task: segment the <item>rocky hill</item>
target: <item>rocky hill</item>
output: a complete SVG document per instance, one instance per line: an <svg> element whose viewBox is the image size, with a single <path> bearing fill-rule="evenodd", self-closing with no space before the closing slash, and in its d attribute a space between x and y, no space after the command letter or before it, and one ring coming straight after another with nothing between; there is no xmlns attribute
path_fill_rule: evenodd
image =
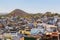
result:
<svg viewBox="0 0 60 40"><path fill-rule="evenodd" d="M28 13L23 11L24 10L17 9L13 10L13 11L9 13L9 15L14 16L21 16L28 15Z"/></svg>

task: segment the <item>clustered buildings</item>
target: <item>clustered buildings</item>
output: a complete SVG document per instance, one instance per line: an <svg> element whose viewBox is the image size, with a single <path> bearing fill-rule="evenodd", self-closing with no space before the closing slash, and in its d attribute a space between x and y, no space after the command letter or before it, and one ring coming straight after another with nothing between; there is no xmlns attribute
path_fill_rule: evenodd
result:
<svg viewBox="0 0 60 40"><path fill-rule="evenodd" d="M52 38L52 36L56 36L57 33L58 40L59 39L58 35L60 31L60 17L56 16L52 17L45 17L47 16L40 18L21 18L23 17L19 18L17 16L15 17L7 17L3 18L5 17L0 18L0 40L11 40L9 39L14 40L24 40L21 38L25 37L29 37L38 38L35 40L39 40L37 39L42 40L39 38L43 38L41 39L43 40L44 36L46 37L46 34L47 35L51 35ZM46 40L49 38L50 38L49 36L48 38L46 38ZM49 39L51 40L53 39ZM45 39L44 39L44 40L45 40Z"/></svg>

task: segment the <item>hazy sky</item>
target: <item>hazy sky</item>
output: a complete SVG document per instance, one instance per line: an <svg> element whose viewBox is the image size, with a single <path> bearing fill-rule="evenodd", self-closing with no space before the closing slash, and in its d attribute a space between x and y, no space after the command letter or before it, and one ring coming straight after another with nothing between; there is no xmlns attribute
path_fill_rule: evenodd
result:
<svg viewBox="0 0 60 40"><path fill-rule="evenodd" d="M31 13L44 12L48 11L52 12L56 12L60 13L60 0L0 0L0 12L9 12L15 9L20 9L25 11Z"/></svg>

